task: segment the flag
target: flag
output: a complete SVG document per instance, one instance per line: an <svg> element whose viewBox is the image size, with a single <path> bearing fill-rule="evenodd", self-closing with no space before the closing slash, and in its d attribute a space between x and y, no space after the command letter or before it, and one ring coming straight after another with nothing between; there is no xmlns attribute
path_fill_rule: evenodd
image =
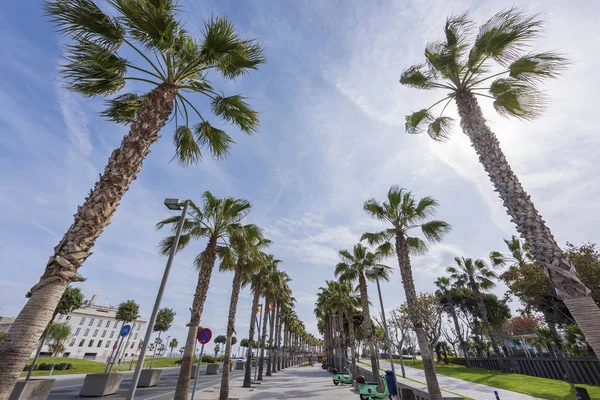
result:
<svg viewBox="0 0 600 400"><path fill-rule="evenodd" d="M272 303L269 303L268 307L269 311L272 311L273 310L273 306Z"/></svg>

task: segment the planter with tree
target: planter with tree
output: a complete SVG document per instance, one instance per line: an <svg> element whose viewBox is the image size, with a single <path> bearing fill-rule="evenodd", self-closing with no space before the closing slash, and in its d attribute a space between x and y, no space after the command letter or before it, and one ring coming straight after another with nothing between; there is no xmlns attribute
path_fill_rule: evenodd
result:
<svg viewBox="0 0 600 400"><path fill-rule="evenodd" d="M154 332L158 332L157 345L155 346L149 369L142 369L137 387L149 387L156 386L160 380L162 369L152 369L153 364L158 346L160 345L161 341L160 335L171 327L176 314L172 309L164 308L159 310L153 330ZM170 346L174 348L177 344Z"/></svg>

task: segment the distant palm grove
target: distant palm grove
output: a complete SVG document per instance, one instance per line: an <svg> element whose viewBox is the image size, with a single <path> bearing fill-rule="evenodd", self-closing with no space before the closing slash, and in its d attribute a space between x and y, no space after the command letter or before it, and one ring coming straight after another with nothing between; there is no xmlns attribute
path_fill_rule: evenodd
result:
<svg viewBox="0 0 600 400"><path fill-rule="evenodd" d="M390 175L387 192L368 193L363 200L364 219L372 228L338 251L339 261L330 266L329 279L314 285L316 330L298 315L290 271L274 251L263 222L248 199L218 196L203 188L203 194L185 201L184 213L153 222L162 236L157 253L170 263L180 250L194 251L195 280L184 327L174 400L188 400L195 367L199 327L206 322L205 307L213 273L226 272L232 275L226 328L214 341L214 355L206 360L223 363L219 400L229 399L233 347L242 336L244 379L238 383L246 388L293 365L312 365L318 360L341 371L348 366L354 376L367 373L382 386L381 375L389 359L396 360L405 378L405 358L415 363L419 353L430 400L443 399L435 365L483 366L509 372L511 356L552 357L564 368L564 381L580 384L565 360L576 357L596 359L600 352L600 252L594 243L560 245L508 162L478 103L489 100L499 115L526 120L540 117L546 103L541 86L545 80L558 78L570 63L562 54L552 51L535 52L532 41L543 33L543 21L513 8L498 12L477 29L467 14L448 16L441 39L425 44L424 59L400 72L400 84L412 88L440 92L440 101L406 115L405 131L411 134L425 133L441 146L455 134L453 119L445 114L450 104L457 107L461 131L467 136L518 234L500 243L489 243L489 255L455 254L443 265L430 266L435 289L427 293L413 277L415 261L441 242L452 240L452 228L465 222L436 216L446 206L425 193L415 193L399 184L401 179ZM173 158L183 167L201 163L205 157L224 159L232 150L235 135L259 133L259 114L245 97L235 92L237 83L252 76L267 60L259 40L241 37L228 17L207 16L197 38L182 23L183 8L173 0L51 0L42 2L43 13L58 33L64 56L59 73L65 88L87 98L102 97L106 103L101 115L111 123L125 125L128 130L119 147L110 154L103 173L75 211L73 219L27 294L27 301L7 333L0 337L0 400L7 400L27 364L30 355L48 339L53 357L62 353L71 334L68 325L53 322L57 314L67 314L82 304L82 293L68 285L86 280L80 270L104 229L113 222L119 203L138 176L153 144L166 134L172 134ZM173 326L175 311L161 307L150 330L159 333L154 343L140 343L139 349L149 349L154 355L179 347L178 339L162 342L161 335ZM402 287L395 304L380 305L382 280ZM251 292L251 305L239 313L240 292ZM135 321L139 316L137 303L131 301L132 312L118 321ZM499 285L508 288L503 298L491 292ZM519 314L514 316L508 303L518 299ZM202 185L202 176L188 185Z"/></svg>

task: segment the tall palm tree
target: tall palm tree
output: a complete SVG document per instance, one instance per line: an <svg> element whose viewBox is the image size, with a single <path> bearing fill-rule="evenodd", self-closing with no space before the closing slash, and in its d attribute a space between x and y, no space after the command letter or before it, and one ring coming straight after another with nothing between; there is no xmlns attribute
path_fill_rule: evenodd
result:
<svg viewBox="0 0 600 400"><path fill-rule="evenodd" d="M452 286L450 279L447 277L439 277L434 283L438 289L436 292L437 297L446 303L447 311L450 315L453 321L454 325L465 359L466 366L470 368L470 362L467 345L462 333L463 330L460 325L456 311L456 307L453 299L457 289L456 287Z"/></svg>
<svg viewBox="0 0 600 400"><path fill-rule="evenodd" d="M441 394L421 315L415 311L419 309L417 295L413 279L410 254L424 254L427 250L427 244L422 239L410 235L414 229L420 229L422 233L429 242L439 242L451 228L447 222L429 219L435 214L438 202L430 197L425 197L417 201L411 192L393 185L388 191L386 200L382 204L374 199L367 200L364 204L364 210L375 219L387 224L387 228L380 232L363 234L361 240L366 240L370 244L387 245L395 250L399 265L407 303L409 308L411 321L416 334L423 357L424 370L430 397L433 400L441 399Z"/></svg>
<svg viewBox="0 0 600 400"><path fill-rule="evenodd" d="M493 349L498 357L502 354L494 331L491 325L488 314L481 291L485 291L495 287L494 279L498 279L496 273L487 266L484 260L479 259L475 260L469 258L459 257L455 257L456 267L453 266L446 268L451 278L458 286L470 288L475 298L480 315L488 333Z"/></svg>
<svg viewBox="0 0 600 400"><path fill-rule="evenodd" d="M267 270L266 270L262 280L262 288L261 288L264 299L263 320L261 325L262 331L260 339L260 353L258 359L258 373L257 380L261 380L263 379L265 352L267 344L266 340L267 334L269 316L272 309L271 301L274 297L274 294L277 289L276 284L276 279L278 270L276 264L271 264Z"/></svg>
<svg viewBox="0 0 600 400"><path fill-rule="evenodd" d="M255 225L245 225L241 235L236 235L230 239L230 246L220 246L218 249L219 257L221 258L220 271L234 271L234 275L232 283L232 290L230 302L224 358L220 394L220 400L227 400L229 395L229 366L231 358L232 340L234 332L236 313L239 297L240 290L242 286L244 275L250 275L259 263L253 262L254 258L261 256L260 250L271 244L269 240L264 238L260 229Z"/></svg>
<svg viewBox="0 0 600 400"><path fill-rule="evenodd" d="M371 366L374 379L379 381L378 360L375 343L374 333L372 328L366 279L375 280L373 276L364 274L367 270L377 267L382 267L384 271L380 278L388 280L388 275L389 267L380 263L387 253L385 248L379 248L376 252L371 252L361 244L359 243L354 246L352 251L346 250L341 250L339 254L342 261L336 265L335 271L335 275L342 282L354 283L358 281L360 293L365 333L365 338L368 344L371 360Z"/></svg>
<svg viewBox="0 0 600 400"><path fill-rule="evenodd" d="M445 39L427 44L425 52L426 63L412 66L403 72L400 79L401 84L420 89L443 89L447 96L428 108L419 110L406 118L406 130L410 133L420 133L427 124L427 132L435 141L449 138L451 118L443 115L444 109L452 99L456 102L463 132L467 135L495 189L499 194L520 235L524 238L538 264L542 267L597 354L600 354L600 310L591 297L590 291L581 281L574 266L561 249L506 159L497 138L487 125L476 96L491 98L496 111L502 116L523 119L532 119L540 115L545 102L538 85L546 79L556 78L569 65L565 58L554 52L530 52L529 43L542 33L543 22L535 16L528 16L513 8L497 13L481 27L475 37L471 37L473 23L469 20L467 14L449 17L444 27ZM433 112L433 107L444 102L444 107L439 114ZM498 62L499 69L492 69L491 60Z"/></svg>
<svg viewBox="0 0 600 400"><path fill-rule="evenodd" d="M291 294L288 283L291 280L285 272L278 270L273 274L271 282L271 301L269 313L270 314L269 321L269 334L268 351L266 376L272 376L272 370L273 362L275 358L274 353L275 341L274 332L276 319L275 314L280 305L280 301Z"/></svg>
<svg viewBox="0 0 600 400"><path fill-rule="evenodd" d="M206 247L194 260L194 265L199 271L198 278L191 310L191 317L188 326L188 332L175 394L175 400L186 400L188 396L193 353L198 329L211 278L212 272L220 246L229 246L230 239L246 234L244 227L240 222L251 211L251 205L247 200L233 198L217 199L207 190L203 195L202 205L198 207L195 203L190 203L190 216L185 218L182 231L177 250L187 247L193 240L208 239ZM161 253L166 255L170 252L174 242L174 236L170 236L163 239L159 245ZM177 216L163 220L157 224L157 229L168 226L175 230L181 217Z"/></svg>
<svg viewBox="0 0 600 400"><path fill-rule="evenodd" d="M294 305L296 301L292 294L291 289L287 283L290 279L286 273L285 277L281 276L284 280L283 290L278 293L278 297L277 318L275 324L276 333L275 331L274 353L272 371L272 372L276 372L280 370L281 366L281 336L283 323L285 315Z"/></svg>
<svg viewBox="0 0 600 400"><path fill-rule="evenodd" d="M209 72L220 78L232 79L257 68L264 60L261 47L257 43L239 38L231 22L224 18L214 18L205 24L202 41L197 41L184 30L178 19L178 9L174 0L112 0L108 2L112 9L107 15L91 0L58 0L43 2L44 10L54 24L69 40L65 47L66 61L61 70L67 88L89 97L114 95L122 92L128 82L137 82L144 85L144 94L122 93L108 102L108 109L102 114L111 120L129 125L129 132L123 139L119 148L113 151L103 173L74 216L74 221L55 248L39 281L28 293L29 299L0 345L0 399L9 395L24 365L49 321L67 285L84 279L77 271L89 256L97 238L110 223L120 201L139 172L152 144L159 139L158 133L175 109L175 158L183 165L200 162L204 149L217 158L226 156L233 140L229 135L200 114L191 95L200 94L209 99L212 113L224 121L233 123L250 135L258 126L257 114L240 95L226 96L211 87L208 77ZM120 50L135 52L138 58L125 58ZM194 114L202 121L193 127ZM186 117L177 117L182 112Z"/></svg>
<svg viewBox="0 0 600 400"><path fill-rule="evenodd" d="M356 314L356 310L360 308L361 301L360 297L359 288L355 287L350 283L345 282L341 282L337 285L336 296L336 301L346 318L348 325L349 344L351 352L351 363L352 371L354 375L358 374L356 363L356 349L354 325L354 315Z"/></svg>
<svg viewBox="0 0 600 400"><path fill-rule="evenodd" d="M255 343L254 338L255 329L258 324L258 319L259 301L263 291L262 287L265 276L273 269L275 269L280 260L276 260L273 255L262 254L261 257L258 257L252 261L257 264L250 274L244 277L242 283L244 286L248 284L251 285L251 290L253 294L253 298L252 307L250 315L250 322L247 353L245 371L243 386L247 388L251 387L252 355L252 351Z"/></svg>

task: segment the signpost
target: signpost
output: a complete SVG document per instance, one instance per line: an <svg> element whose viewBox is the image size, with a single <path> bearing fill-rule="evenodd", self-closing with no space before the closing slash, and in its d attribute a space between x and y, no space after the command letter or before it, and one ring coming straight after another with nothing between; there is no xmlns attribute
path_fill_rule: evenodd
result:
<svg viewBox="0 0 600 400"><path fill-rule="evenodd" d="M120 352L121 347L123 343L124 337L125 336L131 331L131 326L128 324L122 326L119 335L120 335L118 341L117 340L118 345L116 353L115 353L114 349L114 345L113 348L114 357L110 363L109 362L110 367L107 372L111 373L112 369L117 358ZM112 358L112 353L111 356Z"/></svg>
<svg viewBox="0 0 600 400"><path fill-rule="evenodd" d="M200 366L203 354L204 345L210 341L212 337L212 331L208 328L203 328L198 332L197 337L198 342L202 345L201 348L196 371L196 376L194 382L193 390L191 396L191 400L194 400L196 389L197 382L198 382ZM193 357L192 360L193 362Z"/></svg>

